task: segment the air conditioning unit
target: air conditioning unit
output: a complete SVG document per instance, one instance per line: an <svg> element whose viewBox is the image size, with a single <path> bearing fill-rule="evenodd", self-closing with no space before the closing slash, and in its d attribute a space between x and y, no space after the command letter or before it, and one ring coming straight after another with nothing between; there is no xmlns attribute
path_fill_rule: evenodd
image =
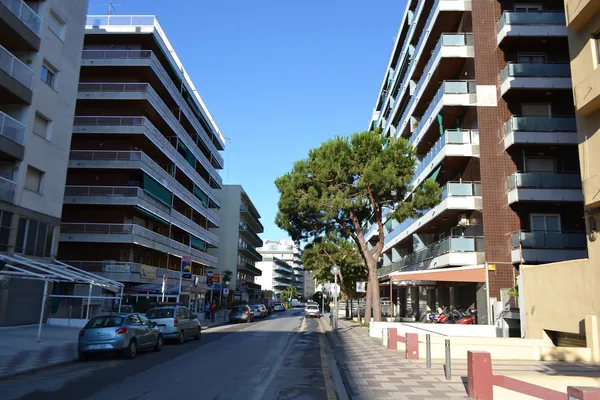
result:
<svg viewBox="0 0 600 400"><path fill-rule="evenodd" d="M460 218L458 222L458 225L464 227L469 226L470 222L466 215L467 214L462 214L461 213Z"/></svg>

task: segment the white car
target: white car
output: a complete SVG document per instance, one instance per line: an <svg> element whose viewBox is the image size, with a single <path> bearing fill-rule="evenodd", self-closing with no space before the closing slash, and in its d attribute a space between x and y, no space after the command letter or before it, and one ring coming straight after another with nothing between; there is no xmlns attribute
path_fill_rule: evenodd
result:
<svg viewBox="0 0 600 400"><path fill-rule="evenodd" d="M310 304L306 306L305 311L305 318L309 317L316 317L318 318L322 315L318 306L314 304Z"/></svg>

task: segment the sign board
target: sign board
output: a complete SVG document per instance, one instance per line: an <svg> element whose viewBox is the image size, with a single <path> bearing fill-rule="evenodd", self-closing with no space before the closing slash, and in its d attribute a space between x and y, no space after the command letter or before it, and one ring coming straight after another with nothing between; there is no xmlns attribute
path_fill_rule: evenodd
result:
<svg viewBox="0 0 600 400"><path fill-rule="evenodd" d="M227 297L229 294L229 288L224 288L223 291L223 296Z"/></svg>
<svg viewBox="0 0 600 400"><path fill-rule="evenodd" d="M181 265L181 270L182 278L184 278L188 279L192 277L191 258L190 256L182 256Z"/></svg>
<svg viewBox="0 0 600 400"><path fill-rule="evenodd" d="M212 272L214 271L207 271L206 275L208 278L212 278L214 273Z"/></svg>
<svg viewBox="0 0 600 400"><path fill-rule="evenodd" d="M273 292L268 290L265 290L264 293L264 298L273 298Z"/></svg>
<svg viewBox="0 0 600 400"><path fill-rule="evenodd" d="M156 268L151 266L145 265L141 265L140 268L140 276L143 278L150 279L154 279L157 277L156 274Z"/></svg>
<svg viewBox="0 0 600 400"><path fill-rule="evenodd" d="M215 283L220 283L221 279L220 278L220 274L213 274L212 278L212 282Z"/></svg>
<svg viewBox="0 0 600 400"><path fill-rule="evenodd" d="M496 269L496 265L494 264L488 264L488 271L495 271Z"/></svg>
<svg viewBox="0 0 600 400"><path fill-rule="evenodd" d="M356 292L359 293L365 293L366 291L366 282L356 282Z"/></svg>
<svg viewBox="0 0 600 400"><path fill-rule="evenodd" d="M208 280L206 283L208 287L212 287L213 285L213 284L212 280Z"/></svg>
<svg viewBox="0 0 600 400"><path fill-rule="evenodd" d="M340 293L340 288L339 284L337 284L333 283L332 285L331 283L331 293L332 297L339 297Z"/></svg>
<svg viewBox="0 0 600 400"><path fill-rule="evenodd" d="M131 271L131 266L128 264L104 264L103 267L103 271L107 272L124 273L130 273Z"/></svg>
<svg viewBox="0 0 600 400"><path fill-rule="evenodd" d="M223 289L223 285L222 285L219 283L214 283L213 281L212 285L215 290L219 290L219 291Z"/></svg>

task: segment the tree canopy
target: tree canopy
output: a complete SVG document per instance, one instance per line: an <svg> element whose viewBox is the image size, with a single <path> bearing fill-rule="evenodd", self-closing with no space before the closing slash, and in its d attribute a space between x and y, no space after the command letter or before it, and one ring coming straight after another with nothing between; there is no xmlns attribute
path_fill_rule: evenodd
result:
<svg viewBox="0 0 600 400"><path fill-rule="evenodd" d="M369 304L372 299L375 321L381 320L379 297L379 281L377 275L377 261L383 250L384 242L383 209L393 207L391 217L399 221L419 215L439 202L441 189L435 180L426 180L417 188L411 187L416 161L415 149L403 138L384 138L379 131L365 131L346 137L336 137L311 150L307 158L295 162L291 171L276 179L275 183L280 193L276 223L281 228L287 231L294 240L312 241L325 235L341 235L354 241L364 262L368 268L368 288L366 318L370 318L371 310ZM371 219L378 225L377 243L370 247L361 231Z"/></svg>

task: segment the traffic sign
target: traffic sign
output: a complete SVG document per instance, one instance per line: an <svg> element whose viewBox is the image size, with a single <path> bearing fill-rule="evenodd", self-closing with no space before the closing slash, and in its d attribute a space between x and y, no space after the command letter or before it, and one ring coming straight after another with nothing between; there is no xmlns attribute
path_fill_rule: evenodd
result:
<svg viewBox="0 0 600 400"><path fill-rule="evenodd" d="M359 293L365 293L366 291L366 282L356 282L356 292Z"/></svg>
<svg viewBox="0 0 600 400"><path fill-rule="evenodd" d="M331 293L332 297L339 297L340 293L340 288L339 284L334 283L332 284L331 285Z"/></svg>
<svg viewBox="0 0 600 400"><path fill-rule="evenodd" d="M229 288L224 288L223 291L223 296L227 297L229 294Z"/></svg>
<svg viewBox="0 0 600 400"><path fill-rule="evenodd" d="M181 260L181 270L182 278L186 278L187 279L192 277L191 258L190 256L183 256Z"/></svg>
<svg viewBox="0 0 600 400"><path fill-rule="evenodd" d="M213 275L214 274L213 271L207 271L206 276L209 278L211 278Z"/></svg>

